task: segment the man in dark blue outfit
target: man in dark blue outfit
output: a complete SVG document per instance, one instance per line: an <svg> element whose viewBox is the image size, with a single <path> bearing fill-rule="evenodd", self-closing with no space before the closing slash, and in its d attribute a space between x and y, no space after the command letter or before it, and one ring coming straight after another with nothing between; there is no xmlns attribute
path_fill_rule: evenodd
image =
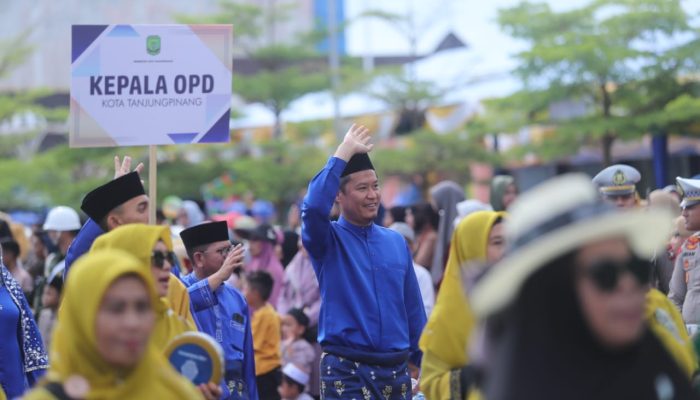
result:
<svg viewBox="0 0 700 400"><path fill-rule="evenodd" d="M419 367L421 358L418 341L426 319L418 284L413 268L411 253L403 237L395 232L374 224L380 204L380 195L377 177L367 153L372 149L367 129L353 125L327 164L311 181L302 208L302 237L319 281L322 303L319 319L319 341L324 351L321 363L321 392L324 399L357 398L407 399L411 397L411 384L407 367L409 361ZM329 215L335 201L340 205L341 215L337 222L330 222Z"/></svg>
<svg viewBox="0 0 700 400"><path fill-rule="evenodd" d="M236 266L242 266L243 250L241 246L233 247L229 241L227 223L222 222L206 222L183 230L180 234L189 256L193 263L193 272L183 277L182 281L188 288L192 311L199 330L212 336L223 347L225 362L222 389L223 394L222 399L233 400L258 400L255 374L254 353L248 305L241 293L233 287L225 283Z"/></svg>

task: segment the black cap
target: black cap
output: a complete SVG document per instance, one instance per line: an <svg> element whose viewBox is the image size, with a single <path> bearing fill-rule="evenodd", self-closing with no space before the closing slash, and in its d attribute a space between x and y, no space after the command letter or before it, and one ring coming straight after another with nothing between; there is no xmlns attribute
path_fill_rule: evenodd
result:
<svg viewBox="0 0 700 400"><path fill-rule="evenodd" d="M252 229L237 229L236 232L238 235L245 239L252 240L267 241L276 245L277 241L277 235L273 227L268 224L262 224Z"/></svg>
<svg viewBox="0 0 700 400"><path fill-rule="evenodd" d="M229 240L227 224L224 220L217 222L207 222L191 227L180 232L180 236L187 250L190 250L195 247L212 243Z"/></svg>
<svg viewBox="0 0 700 400"><path fill-rule="evenodd" d="M112 210L135 197L146 194L143 185L137 172L132 172L113 180L93 190L86 195L81 205L81 209L94 221L99 222Z"/></svg>
<svg viewBox="0 0 700 400"><path fill-rule="evenodd" d="M351 157L341 175L343 177L356 172L367 170L373 170L375 169L367 153L357 153Z"/></svg>

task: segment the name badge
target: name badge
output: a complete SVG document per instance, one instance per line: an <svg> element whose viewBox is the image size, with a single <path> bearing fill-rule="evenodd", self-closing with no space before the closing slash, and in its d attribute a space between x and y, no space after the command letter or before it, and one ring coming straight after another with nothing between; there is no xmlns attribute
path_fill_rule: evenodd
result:
<svg viewBox="0 0 700 400"><path fill-rule="evenodd" d="M242 332L245 328L245 318L242 314L238 313L234 313L230 322L231 327L236 329Z"/></svg>

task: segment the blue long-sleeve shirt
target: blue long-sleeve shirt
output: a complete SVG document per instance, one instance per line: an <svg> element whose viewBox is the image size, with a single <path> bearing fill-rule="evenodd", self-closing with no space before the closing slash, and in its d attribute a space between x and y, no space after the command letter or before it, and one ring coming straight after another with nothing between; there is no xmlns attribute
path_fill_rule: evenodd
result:
<svg viewBox="0 0 700 400"><path fill-rule="evenodd" d="M63 272L63 279L66 280L69 270L74 262L83 255L89 251L94 241L104 232L100 226L91 219L88 219L70 245L65 258L65 268Z"/></svg>
<svg viewBox="0 0 700 400"><path fill-rule="evenodd" d="M19 328L21 316L20 312L11 298L8 289L4 285L0 284L0 334L3 342L0 346L0 385L6 394L10 399L21 396L27 390L36 382L29 383L29 379L33 377L32 372L25 372L24 359L22 352L22 330ZM45 370L37 370L36 372L45 372Z"/></svg>
<svg viewBox="0 0 700 400"><path fill-rule="evenodd" d="M183 283L187 286L190 297L190 306L196 323L199 330L213 337L223 347L225 360L225 372L222 399L245 399L258 400L255 374L254 353L249 311L245 298L234 288L225 283L212 292L207 279L200 280L192 273L182 277ZM234 382L241 379L245 384L245 388L241 388Z"/></svg>
<svg viewBox="0 0 700 400"><path fill-rule="evenodd" d="M418 345L419 337L426 322L426 318L418 284L413 267L411 254L405 241L400 234L374 224L364 227L353 225L341 216L337 222L330 222L329 215L340 184L340 177L346 165L345 161L331 156L324 168L311 180L302 207L302 241L309 254L319 282L322 302L319 320L319 341L323 347L351 359L353 354L380 359L401 352L408 352L412 363L420 366L421 354Z"/></svg>
<svg viewBox="0 0 700 400"><path fill-rule="evenodd" d="M9 400L20 396L27 390L34 386L45 373L48 368L48 357L33 314L20 286L14 279L11 274L0 262L0 387Z"/></svg>

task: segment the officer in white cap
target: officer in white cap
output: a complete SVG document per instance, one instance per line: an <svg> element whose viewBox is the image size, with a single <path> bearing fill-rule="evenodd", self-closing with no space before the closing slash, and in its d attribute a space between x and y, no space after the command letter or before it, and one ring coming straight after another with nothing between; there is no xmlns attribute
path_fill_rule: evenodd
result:
<svg viewBox="0 0 700 400"><path fill-rule="evenodd" d="M615 164L604 169L593 178L593 182L597 185L603 200L612 204L620 208L633 208L637 207L636 184L641 180L641 175L638 170L628 165L622 164Z"/></svg>
<svg viewBox="0 0 700 400"><path fill-rule="evenodd" d="M676 181L682 195L681 207L686 229L693 233L683 244L679 256L677 257L669 287L669 297L674 304L681 309L684 320L692 333L700 323L700 253L698 249L700 242L700 205L700 179L690 179L678 177Z"/></svg>

